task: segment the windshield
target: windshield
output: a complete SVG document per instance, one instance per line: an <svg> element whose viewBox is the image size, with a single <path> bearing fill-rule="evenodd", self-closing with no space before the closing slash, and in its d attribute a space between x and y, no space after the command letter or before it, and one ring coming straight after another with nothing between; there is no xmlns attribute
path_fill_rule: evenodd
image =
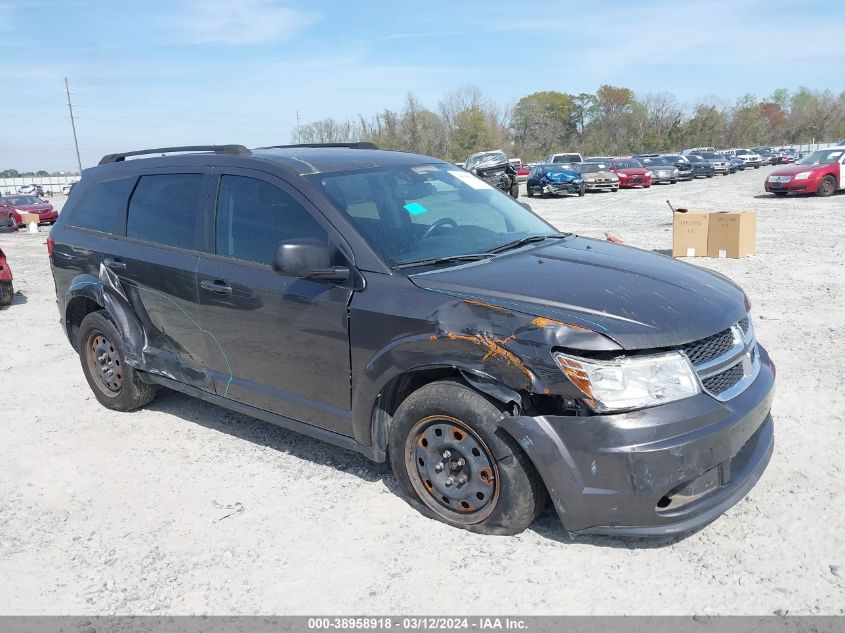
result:
<svg viewBox="0 0 845 633"><path fill-rule="evenodd" d="M705 152L699 155L703 157L703 158L713 160L719 160L723 159L723 157L715 153L711 152Z"/></svg>
<svg viewBox="0 0 845 633"><path fill-rule="evenodd" d="M581 164L569 163L552 163L550 164L546 164L542 166L546 173L555 173L565 171L579 171Z"/></svg>
<svg viewBox="0 0 845 633"><path fill-rule="evenodd" d="M1 203L14 206L36 205L43 204L42 200L35 196L17 195L19 196L9 196L0 198Z"/></svg>
<svg viewBox="0 0 845 633"><path fill-rule="evenodd" d="M680 162L684 162L684 158L678 155L668 155L664 157L667 161L669 161L673 163Z"/></svg>
<svg viewBox="0 0 845 633"><path fill-rule="evenodd" d="M632 160L618 160L613 163L614 168L619 169L635 169L644 167L639 162Z"/></svg>
<svg viewBox="0 0 845 633"><path fill-rule="evenodd" d="M391 266L420 260L483 253L525 237L561 235L558 231L510 197L463 170L444 164L422 164L414 166L401 166L313 175L308 177L324 190L338 208L350 218L373 249Z"/></svg>
<svg viewBox="0 0 845 633"><path fill-rule="evenodd" d="M843 155L843 150L837 150L833 151L827 150L818 150L797 161L796 164L801 165L833 164L839 162Z"/></svg>
<svg viewBox="0 0 845 633"><path fill-rule="evenodd" d="M644 166L651 167L656 167L661 166L665 167L670 165L669 164L666 159L658 157L649 157L640 159L640 161Z"/></svg>
<svg viewBox="0 0 845 633"><path fill-rule="evenodd" d="M596 173L607 170L609 168L603 163L583 163L579 165L580 172L585 173Z"/></svg>
<svg viewBox="0 0 845 633"><path fill-rule="evenodd" d="M556 163L576 163L580 162L580 157L576 154L557 154L553 156L549 162Z"/></svg>

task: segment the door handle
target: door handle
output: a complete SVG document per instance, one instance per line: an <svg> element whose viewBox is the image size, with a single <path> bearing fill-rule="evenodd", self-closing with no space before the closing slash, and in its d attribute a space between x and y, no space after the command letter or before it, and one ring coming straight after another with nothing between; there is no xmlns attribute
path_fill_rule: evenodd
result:
<svg viewBox="0 0 845 633"><path fill-rule="evenodd" d="M118 259L108 258L103 259L103 264L107 267L113 270L126 270L126 264Z"/></svg>
<svg viewBox="0 0 845 633"><path fill-rule="evenodd" d="M232 287L228 285L225 281L217 279L218 280L202 279L200 284L203 289L222 295L227 295L232 293Z"/></svg>

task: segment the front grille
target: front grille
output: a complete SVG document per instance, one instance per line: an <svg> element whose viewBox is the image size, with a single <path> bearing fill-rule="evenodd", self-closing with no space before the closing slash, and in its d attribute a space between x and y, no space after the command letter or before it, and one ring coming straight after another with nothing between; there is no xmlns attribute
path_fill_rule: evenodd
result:
<svg viewBox="0 0 845 633"><path fill-rule="evenodd" d="M699 365L719 357L731 350L734 346L734 337L730 328L721 332L701 340L686 345L682 349L693 364L694 365Z"/></svg>
<svg viewBox="0 0 845 633"><path fill-rule="evenodd" d="M744 371L742 363L737 363L728 369L720 373L703 380L702 383L707 390L717 394L723 392L737 384L744 376Z"/></svg>

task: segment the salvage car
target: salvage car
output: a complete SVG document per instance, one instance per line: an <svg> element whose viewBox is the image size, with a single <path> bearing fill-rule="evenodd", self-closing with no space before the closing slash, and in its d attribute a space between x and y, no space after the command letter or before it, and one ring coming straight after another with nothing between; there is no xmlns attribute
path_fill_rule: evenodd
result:
<svg viewBox="0 0 845 633"><path fill-rule="evenodd" d="M630 188L637 187L650 188L652 181L652 173L639 162L633 159L618 159L614 158L606 162L611 171L616 174L620 181L620 188Z"/></svg>
<svg viewBox="0 0 845 633"><path fill-rule="evenodd" d="M8 210L18 226L23 226L23 221L20 214L34 214L38 215L38 224L53 224L59 215L51 204L33 195L12 195L0 197L0 209L4 209Z"/></svg>
<svg viewBox="0 0 845 633"><path fill-rule="evenodd" d="M580 172L584 181L585 191L599 191L604 190L614 192L618 190L619 186L619 179L617 175L611 171L607 165L603 163L585 162L577 166Z"/></svg>
<svg viewBox="0 0 845 633"><path fill-rule="evenodd" d="M18 188L18 193L23 195L44 196L44 191L41 185L37 184L26 184L28 185L23 185Z"/></svg>
<svg viewBox="0 0 845 633"><path fill-rule="evenodd" d="M694 171L693 166L684 156L676 154L665 154L661 156L677 168L679 172L678 180L692 180L694 177Z"/></svg>
<svg viewBox="0 0 845 633"><path fill-rule="evenodd" d="M723 155L715 152L702 152L696 155L706 160L712 165L716 174L720 174L726 176L730 173L731 169L730 161Z"/></svg>
<svg viewBox="0 0 845 633"><path fill-rule="evenodd" d="M650 171L652 183L668 183L673 184L677 183L680 176L680 170L665 159L657 155L639 155L634 157L647 169Z"/></svg>
<svg viewBox="0 0 845 633"><path fill-rule="evenodd" d="M789 193L814 193L818 196L825 197L831 196L838 190L845 188L845 146L818 150L808 155L791 165L786 165L775 168L765 181L765 190L778 196L784 197Z"/></svg>
<svg viewBox="0 0 845 633"><path fill-rule="evenodd" d="M11 305L14 295L13 278L12 272L2 248L0 248L0 306Z"/></svg>
<svg viewBox="0 0 845 633"><path fill-rule="evenodd" d="M570 163L553 163L537 165L533 167L526 182L527 195L531 197L536 196L575 194L583 197L585 191L585 182L577 166Z"/></svg>
<svg viewBox="0 0 845 633"><path fill-rule="evenodd" d="M562 232L501 191L452 164L427 156L375 149L370 143L341 146L277 146L250 150L240 145L159 148L107 155L95 167L84 170L47 242L61 324L96 400L106 408L125 412L148 405L162 386L358 452L376 462L390 462L401 495L424 515L481 534L515 534L528 527L549 498L568 532L643 535L683 534L713 521L746 495L765 470L774 446L774 425L771 414L775 366L756 337L747 296L725 276L644 250Z"/></svg>
<svg viewBox="0 0 845 633"><path fill-rule="evenodd" d="M690 154L685 157L693 167L693 177L696 178L702 177L711 178L715 176L715 169L712 163L698 154Z"/></svg>
<svg viewBox="0 0 845 633"><path fill-rule="evenodd" d="M472 155L464 162L464 169L480 178L487 183L507 193L514 198L518 198L519 190L516 171L509 161L506 154L501 150L480 152Z"/></svg>

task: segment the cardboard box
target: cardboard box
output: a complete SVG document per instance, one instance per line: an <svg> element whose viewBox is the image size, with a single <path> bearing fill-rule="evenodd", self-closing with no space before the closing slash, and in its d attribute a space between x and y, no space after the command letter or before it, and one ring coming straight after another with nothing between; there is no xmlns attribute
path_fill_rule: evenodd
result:
<svg viewBox="0 0 845 633"><path fill-rule="evenodd" d="M706 256L708 248L709 211L695 211L684 209L677 209L673 214L673 240L672 257L687 257Z"/></svg>
<svg viewBox="0 0 845 633"><path fill-rule="evenodd" d="M21 220L24 225L28 225L34 221L38 225L40 218L38 214L26 213L19 213Z"/></svg>
<svg viewBox="0 0 845 633"><path fill-rule="evenodd" d="M740 258L750 255L754 255L756 251L756 232L757 216L755 211L743 211L739 212L715 212L710 214L708 224L707 253L708 257L729 258Z"/></svg>

